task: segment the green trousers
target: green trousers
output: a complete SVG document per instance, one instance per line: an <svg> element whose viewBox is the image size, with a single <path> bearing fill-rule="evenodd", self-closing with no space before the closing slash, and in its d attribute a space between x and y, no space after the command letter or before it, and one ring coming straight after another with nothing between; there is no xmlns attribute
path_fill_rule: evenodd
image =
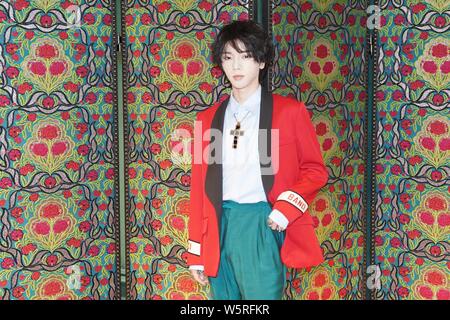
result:
<svg viewBox="0 0 450 320"><path fill-rule="evenodd" d="M286 267L281 263L280 251L284 238L284 232L273 231L267 224L267 219L272 210L268 202L246 203L242 204L227 199L223 204L220 232L220 262L217 277L209 277L212 299L219 300L280 300L283 295L286 278Z"/></svg>

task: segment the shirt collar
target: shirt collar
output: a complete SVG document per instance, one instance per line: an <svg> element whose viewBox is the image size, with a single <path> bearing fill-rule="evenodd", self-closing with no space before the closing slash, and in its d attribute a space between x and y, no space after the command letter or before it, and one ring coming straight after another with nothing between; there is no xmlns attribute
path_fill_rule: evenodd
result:
<svg viewBox="0 0 450 320"><path fill-rule="evenodd" d="M259 111L261 99L261 85L258 86L258 87L252 95L246 99L246 100L243 104L239 104L233 96L233 94L230 95L230 111L234 113L244 111L244 112L249 111L253 114L257 114L258 110Z"/></svg>

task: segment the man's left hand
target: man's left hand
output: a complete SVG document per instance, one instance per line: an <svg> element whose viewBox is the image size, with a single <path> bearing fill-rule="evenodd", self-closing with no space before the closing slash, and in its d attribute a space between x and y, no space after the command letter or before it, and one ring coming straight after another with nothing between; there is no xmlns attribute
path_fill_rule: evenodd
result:
<svg viewBox="0 0 450 320"><path fill-rule="evenodd" d="M281 232L285 230L285 228L283 228L277 224L277 223L272 220L273 219L268 218L267 223L270 228L275 231L275 230L279 232Z"/></svg>

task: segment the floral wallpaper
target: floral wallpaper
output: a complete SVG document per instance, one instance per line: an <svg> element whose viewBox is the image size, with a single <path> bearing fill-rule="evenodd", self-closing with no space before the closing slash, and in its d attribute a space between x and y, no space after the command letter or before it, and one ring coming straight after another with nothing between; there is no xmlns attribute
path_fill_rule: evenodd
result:
<svg viewBox="0 0 450 320"><path fill-rule="evenodd" d="M67 1L19 0L0 2L0 244L0 299L113 299L120 296L118 270L119 257L118 212L118 182L115 174L118 166L117 141L117 110L115 104L115 56L113 48L114 20L113 5L99 1L79 1L73 4Z"/></svg>

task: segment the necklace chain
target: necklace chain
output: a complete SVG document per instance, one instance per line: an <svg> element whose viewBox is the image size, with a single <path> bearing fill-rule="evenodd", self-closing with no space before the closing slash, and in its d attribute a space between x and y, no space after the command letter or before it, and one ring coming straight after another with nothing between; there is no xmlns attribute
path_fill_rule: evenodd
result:
<svg viewBox="0 0 450 320"><path fill-rule="evenodd" d="M233 113L234 119L235 117L236 122L241 123L247 116L250 112L248 110L247 112L243 119L239 120L237 119L236 114L238 113Z"/></svg>

